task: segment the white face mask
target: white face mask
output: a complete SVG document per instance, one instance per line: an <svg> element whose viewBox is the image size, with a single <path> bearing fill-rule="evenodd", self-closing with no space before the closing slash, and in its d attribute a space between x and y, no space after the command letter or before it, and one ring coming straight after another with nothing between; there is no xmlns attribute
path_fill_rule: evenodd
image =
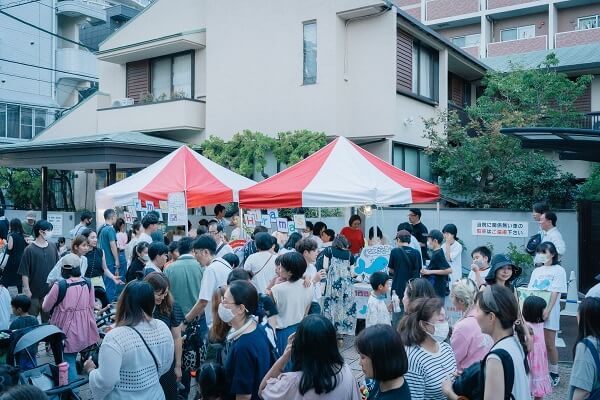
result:
<svg viewBox="0 0 600 400"><path fill-rule="evenodd" d="M227 308L221 303L218 307L218 315L221 320L226 323L230 323L235 317L231 309Z"/></svg>
<svg viewBox="0 0 600 400"><path fill-rule="evenodd" d="M546 263L547 258L545 254L541 253L536 253L533 261L535 266L536 265L542 265Z"/></svg>
<svg viewBox="0 0 600 400"><path fill-rule="evenodd" d="M43 238L47 241L51 238L52 238L53 234L53 231L44 231L42 234Z"/></svg>
<svg viewBox="0 0 600 400"><path fill-rule="evenodd" d="M147 262L151 260L150 259L149 255L146 254L141 257L143 261Z"/></svg>
<svg viewBox="0 0 600 400"><path fill-rule="evenodd" d="M429 324L434 326L434 333L432 334L428 332L427 332L436 342L440 343L444 341L448 336L449 332L449 325L447 321L443 321L445 322L439 322L434 324L427 322Z"/></svg>

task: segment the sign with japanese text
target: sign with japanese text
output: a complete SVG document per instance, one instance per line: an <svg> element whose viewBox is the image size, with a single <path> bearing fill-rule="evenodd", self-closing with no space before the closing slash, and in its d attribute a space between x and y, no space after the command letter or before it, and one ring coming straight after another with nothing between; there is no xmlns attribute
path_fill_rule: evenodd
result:
<svg viewBox="0 0 600 400"><path fill-rule="evenodd" d="M56 236L62 236L63 232L63 215L61 214L54 214L48 213L47 217L47 221L51 223L53 227L52 233Z"/></svg>
<svg viewBox="0 0 600 400"><path fill-rule="evenodd" d="M516 238L523 237L521 238L529 237L528 230L528 223L524 221L510 221L488 220L472 220L472 234L475 236L486 236L509 237Z"/></svg>
<svg viewBox="0 0 600 400"><path fill-rule="evenodd" d="M187 207L185 193L183 192L177 192L173 193L168 193L168 225L170 226L187 225L188 216L187 215Z"/></svg>

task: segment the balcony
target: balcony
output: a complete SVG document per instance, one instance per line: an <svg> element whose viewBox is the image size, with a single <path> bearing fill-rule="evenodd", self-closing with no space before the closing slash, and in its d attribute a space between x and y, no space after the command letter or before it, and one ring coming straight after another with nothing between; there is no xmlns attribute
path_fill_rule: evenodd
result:
<svg viewBox="0 0 600 400"><path fill-rule="evenodd" d="M106 22L106 12L103 8L108 4L103 1L85 0L60 0L57 4L56 11L58 15L62 15L67 17L78 18L82 17L85 18L89 18L91 24L96 24Z"/></svg>
<svg viewBox="0 0 600 400"><path fill-rule="evenodd" d="M577 30L573 31L561 32L557 33L555 37L556 39L555 48L567 47L600 42L600 28L590 28L592 29Z"/></svg>
<svg viewBox="0 0 600 400"><path fill-rule="evenodd" d="M478 45L475 46L463 47L462 50L474 57L477 58L479 58L479 52L480 46Z"/></svg>
<svg viewBox="0 0 600 400"><path fill-rule="evenodd" d="M74 75L57 71L57 81L66 78L84 81L98 81L90 77L98 77L98 66L95 55L89 51L75 48L62 48L56 50L56 55L57 69L59 70L71 72L78 75Z"/></svg>
<svg viewBox="0 0 600 400"><path fill-rule="evenodd" d="M118 107L102 108L98 109L98 132L116 132L133 131L144 132L167 131L197 131L205 128L205 115L206 105L204 101L189 99L178 99L159 102Z"/></svg>
<svg viewBox="0 0 600 400"><path fill-rule="evenodd" d="M488 44L487 53L487 57L503 56L513 54L524 53L541 50L547 50L547 35L536 36L536 37L499 42L496 42Z"/></svg>
<svg viewBox="0 0 600 400"><path fill-rule="evenodd" d="M493 9L512 6L530 2L531 2L536 0L487 0L487 9Z"/></svg>
<svg viewBox="0 0 600 400"><path fill-rule="evenodd" d="M463 0L459 1L451 0L431 0L426 3L426 19L430 21L449 17L477 12L480 10L480 0Z"/></svg>

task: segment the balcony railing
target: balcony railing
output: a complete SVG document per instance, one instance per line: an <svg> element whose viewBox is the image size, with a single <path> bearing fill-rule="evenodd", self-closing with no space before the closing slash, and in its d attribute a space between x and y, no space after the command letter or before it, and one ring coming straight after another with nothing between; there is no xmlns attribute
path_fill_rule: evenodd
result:
<svg viewBox="0 0 600 400"><path fill-rule="evenodd" d="M459 1L451 0L431 0L426 3L426 19L429 21L449 17L477 12L480 10L480 0L463 0Z"/></svg>
<svg viewBox="0 0 600 400"><path fill-rule="evenodd" d="M106 21L106 12L104 9L106 6L105 2L92 0L62 0L57 3L56 10L57 14L77 18L81 17L86 18L93 24L101 23Z"/></svg>
<svg viewBox="0 0 600 400"><path fill-rule="evenodd" d="M576 30L574 31L560 32L555 35L556 43L556 48L567 47L600 42L600 28L590 28L592 29Z"/></svg>
<svg viewBox="0 0 600 400"><path fill-rule="evenodd" d="M489 43L487 51L487 57L501 56L520 53L524 53L541 50L547 50L547 35L542 35L529 38L521 39L497 42Z"/></svg>

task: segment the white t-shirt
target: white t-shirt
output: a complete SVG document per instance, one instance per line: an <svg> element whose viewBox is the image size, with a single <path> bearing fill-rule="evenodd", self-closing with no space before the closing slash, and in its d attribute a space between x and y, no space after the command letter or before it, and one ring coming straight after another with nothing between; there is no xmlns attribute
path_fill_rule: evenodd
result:
<svg viewBox="0 0 600 400"><path fill-rule="evenodd" d="M490 270L489 267L484 270L480 270L478 273L479 276L481 280L482 285L483 284L485 283L485 279L488 274ZM476 274L472 269L469 273L468 278L472 280L477 286L478 284L476 277L475 273Z"/></svg>
<svg viewBox="0 0 600 400"><path fill-rule="evenodd" d="M232 269L230 265L224 260L216 257L205 270L202 279L199 297L200 300L205 300L208 302L205 309L206 322L209 327L212 323L212 297L215 290L221 286L226 285L228 276Z"/></svg>
<svg viewBox="0 0 600 400"><path fill-rule="evenodd" d="M321 297L322 297L321 284L320 282L315 283L313 282L312 286L313 300L311 301L318 302ZM303 277L308 277L312 280L318 272L314 264L309 264Z"/></svg>
<svg viewBox="0 0 600 400"><path fill-rule="evenodd" d="M512 392L515 399L531 400L529 377L525 370L524 361L525 355L522 346L514 336L498 341L491 349L503 349L508 352L512 359L514 367L514 382ZM499 357L493 354L488 356L488 360L493 358L500 361Z"/></svg>
<svg viewBox="0 0 600 400"><path fill-rule="evenodd" d="M52 285L55 282L63 279L61 275L62 265L62 257L55 265L49 274L46 281L48 285ZM79 257L81 261L80 268L81 272L81 276L85 276L87 269L88 262L87 257L83 256Z"/></svg>
<svg viewBox="0 0 600 400"><path fill-rule="evenodd" d="M550 292L567 293L567 286L566 273L563 267L559 265L545 266L545 265L533 269L528 287L530 289L548 291ZM548 318L544 324L544 328L552 330L558 330L560 323L560 307L559 298L557 298Z"/></svg>
<svg viewBox="0 0 600 400"><path fill-rule="evenodd" d="M137 243L141 242L145 242L149 244L151 244L153 241L151 237L151 236L144 232L142 233L141 233L138 239Z"/></svg>
<svg viewBox="0 0 600 400"><path fill-rule="evenodd" d="M277 329L281 329L299 323L304 317L311 302L313 297L311 288L305 288L303 279L300 279L295 282L283 282L273 286L271 290L278 312L276 316Z"/></svg>
<svg viewBox="0 0 600 400"><path fill-rule="evenodd" d="M368 298L368 306L366 318L365 322L365 326L367 327L378 324L384 324L391 325L391 315L388 309L384 299L381 299L372 294Z"/></svg>
<svg viewBox="0 0 600 400"><path fill-rule="evenodd" d="M561 234L557 227L554 227L547 231L541 230L541 242L545 242L547 241L553 243L559 255L563 256L566 251L566 246Z"/></svg>
<svg viewBox="0 0 600 400"><path fill-rule="evenodd" d="M269 283L276 275L276 270L275 263L276 255L274 255L268 251L260 251L251 255L250 255L244 264L244 269L250 272L253 276L252 281L256 287L259 293L265 293Z"/></svg>
<svg viewBox="0 0 600 400"><path fill-rule="evenodd" d="M600 283L599 283L590 288L589 290L585 296L586 297L600 297Z"/></svg>
<svg viewBox="0 0 600 400"><path fill-rule="evenodd" d="M0 284L0 330L6 330L9 328L10 320L10 316L12 311L11 306L11 298L8 289Z"/></svg>
<svg viewBox="0 0 600 400"><path fill-rule="evenodd" d="M452 282L456 281L462 278L462 245L456 240L450 247L450 259L449 263L452 269L452 272L450 276ZM446 252L446 245L443 243L442 248L444 252L444 256L448 259Z"/></svg>

